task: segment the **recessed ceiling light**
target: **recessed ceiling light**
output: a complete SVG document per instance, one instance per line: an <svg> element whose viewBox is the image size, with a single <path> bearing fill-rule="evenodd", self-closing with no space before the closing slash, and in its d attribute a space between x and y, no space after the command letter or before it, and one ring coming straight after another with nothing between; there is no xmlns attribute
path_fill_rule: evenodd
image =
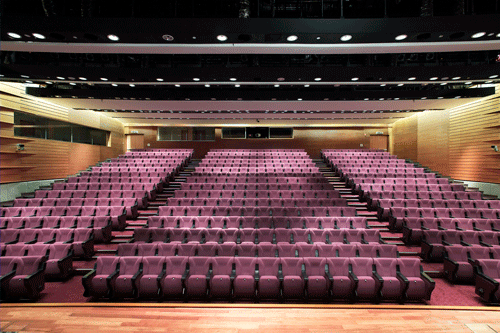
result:
<svg viewBox="0 0 500 333"><path fill-rule="evenodd" d="M433 81L438 80L438 77L433 77L431 78L429 79Z"/></svg>
<svg viewBox="0 0 500 333"><path fill-rule="evenodd" d="M23 78L29 78L29 76L25 75L19 75Z"/></svg>
<svg viewBox="0 0 500 333"><path fill-rule="evenodd" d="M358 81L360 79L356 77L355 77L350 80L354 81Z"/></svg>
<svg viewBox="0 0 500 333"><path fill-rule="evenodd" d="M305 85L303 86L305 87L309 87L311 85L307 84Z"/></svg>
<svg viewBox="0 0 500 333"><path fill-rule="evenodd" d="M443 99L445 97L439 96L438 99Z"/></svg>
<svg viewBox="0 0 500 333"><path fill-rule="evenodd" d="M238 84L236 84L235 87L240 87L240 85Z"/></svg>
<svg viewBox="0 0 500 333"><path fill-rule="evenodd" d="M160 82L164 81L164 79L162 78L157 78L156 80Z"/></svg>
<svg viewBox="0 0 500 333"><path fill-rule="evenodd" d="M218 35L217 38L219 41L225 41L229 38L225 35Z"/></svg>
<svg viewBox="0 0 500 333"><path fill-rule="evenodd" d="M394 98L394 100L399 100L401 98Z"/></svg>
<svg viewBox="0 0 500 333"><path fill-rule="evenodd" d="M314 79L316 81L320 81L323 79L319 77Z"/></svg>
<svg viewBox="0 0 500 333"><path fill-rule="evenodd" d="M344 35L342 36L341 36L340 40L343 41L348 41L352 39L352 35Z"/></svg>
<svg viewBox="0 0 500 333"><path fill-rule="evenodd" d="M315 38L318 40L320 40L322 38L318 36L318 37Z"/></svg>
<svg viewBox="0 0 500 333"><path fill-rule="evenodd" d="M416 80L416 77L411 77L407 79L410 81Z"/></svg>
<svg viewBox="0 0 500 333"><path fill-rule="evenodd" d="M370 99L368 98L363 99L366 101L367 101Z"/></svg>
<svg viewBox="0 0 500 333"><path fill-rule="evenodd" d="M396 85L399 87L404 86L405 85L401 83L401 84Z"/></svg>
<svg viewBox="0 0 500 333"><path fill-rule="evenodd" d="M117 87L118 85L119 84L114 84L113 82L112 86Z"/></svg>
<svg viewBox="0 0 500 333"><path fill-rule="evenodd" d="M302 98L299 98L296 100L301 101L302 101Z"/></svg>
<svg viewBox="0 0 500 333"><path fill-rule="evenodd" d="M379 86L384 87L386 86L386 84L382 84Z"/></svg>
<svg viewBox="0 0 500 333"><path fill-rule="evenodd" d="M205 87L210 87L210 85L209 84L205 84Z"/></svg>
<svg viewBox="0 0 500 333"><path fill-rule="evenodd" d="M130 87L135 87L135 84L129 84Z"/></svg>
<svg viewBox="0 0 500 333"><path fill-rule="evenodd" d="M161 37L166 41L170 41L169 42L174 40L174 37L172 35L166 34Z"/></svg>
<svg viewBox="0 0 500 333"><path fill-rule="evenodd" d="M106 36L108 37L107 38L112 41L118 41L119 39L119 37L115 35L111 34L110 34Z"/></svg>
<svg viewBox="0 0 500 333"><path fill-rule="evenodd" d="M86 81L88 79L84 77L79 77L80 80Z"/></svg>
<svg viewBox="0 0 500 333"><path fill-rule="evenodd" d="M474 38L474 39L482 37L486 35L486 32L479 32L474 34L470 37L473 38Z"/></svg>
<svg viewBox="0 0 500 333"><path fill-rule="evenodd" d="M9 32L7 35L12 38L18 39L21 38L21 35L17 34L18 33Z"/></svg>
<svg viewBox="0 0 500 333"><path fill-rule="evenodd" d="M398 36L394 38L399 41L402 40L406 39L408 36L404 34L400 35L398 35Z"/></svg>
<svg viewBox="0 0 500 333"><path fill-rule="evenodd" d="M33 81L27 80L24 82L29 83L33 83Z"/></svg>
<svg viewBox="0 0 500 333"><path fill-rule="evenodd" d="M497 75L493 75L488 78L492 79L496 78L499 76Z"/></svg>
<svg viewBox="0 0 500 333"><path fill-rule="evenodd" d="M193 81L200 81L200 78L193 78Z"/></svg>
<svg viewBox="0 0 500 333"><path fill-rule="evenodd" d="M500 34L499 32L496 36L496 37L500 38Z"/></svg>
<svg viewBox="0 0 500 333"><path fill-rule="evenodd" d="M458 80L462 77L453 77L452 80Z"/></svg>
<svg viewBox="0 0 500 333"><path fill-rule="evenodd" d="M291 42L296 41L298 38L299 37L295 35L291 35L287 37L287 40Z"/></svg>
<svg viewBox="0 0 500 333"><path fill-rule="evenodd" d="M458 99L462 97L461 96L457 96L454 98Z"/></svg>
<svg viewBox="0 0 500 333"><path fill-rule="evenodd" d="M175 87L180 87L180 85L179 84L175 84Z"/></svg>
<svg viewBox="0 0 500 333"><path fill-rule="evenodd" d="M428 98L427 97L423 97L420 99L424 100Z"/></svg>
<svg viewBox="0 0 500 333"><path fill-rule="evenodd" d="M76 86L76 83L70 82L72 83L68 83L71 84L69 85Z"/></svg>
<svg viewBox="0 0 500 333"><path fill-rule="evenodd" d="M103 80L101 81L108 81L108 79L103 77L99 79Z"/></svg>
<svg viewBox="0 0 500 333"><path fill-rule="evenodd" d="M33 36L38 39L44 39L47 38L43 35L39 33L33 33Z"/></svg>
<svg viewBox="0 0 500 333"><path fill-rule="evenodd" d="M471 83L473 82L469 81L464 83L467 85L473 84Z"/></svg>
<svg viewBox="0 0 500 333"><path fill-rule="evenodd" d="M281 85L275 84L274 87L279 87Z"/></svg>
<svg viewBox="0 0 500 333"><path fill-rule="evenodd" d="M446 85L448 84L446 82L439 84L443 86Z"/></svg>
<svg viewBox="0 0 500 333"><path fill-rule="evenodd" d="M52 84L52 82L48 81L46 81L46 84Z"/></svg>
<svg viewBox="0 0 500 333"><path fill-rule="evenodd" d="M379 98L379 100L384 100L384 98Z"/></svg>
<svg viewBox="0 0 500 333"><path fill-rule="evenodd" d="M236 81L238 79L234 78L230 78L230 81Z"/></svg>

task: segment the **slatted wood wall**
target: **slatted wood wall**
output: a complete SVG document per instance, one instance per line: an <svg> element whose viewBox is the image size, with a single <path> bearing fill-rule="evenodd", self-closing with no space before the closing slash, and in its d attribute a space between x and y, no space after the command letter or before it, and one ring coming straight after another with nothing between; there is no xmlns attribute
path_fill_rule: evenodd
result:
<svg viewBox="0 0 500 333"><path fill-rule="evenodd" d="M13 114L14 110L77 124L110 131L110 138L107 147L57 141L53 140L32 139L25 143L25 153L33 154L22 158L15 155L2 154L2 165L5 167L1 169L0 182L5 183L23 181L63 178L69 175L74 174L100 161L117 156L124 152L123 146L124 138L123 125L118 121L103 115L90 111L72 110L26 95L22 86L5 83L0 83L0 91L4 92L0 101L2 112L1 136L13 136ZM15 144L7 140L0 140L0 151L15 150ZM7 165L18 165L26 168L15 170L6 168Z"/></svg>
<svg viewBox="0 0 500 333"><path fill-rule="evenodd" d="M418 115L418 156L416 160L423 165L444 175L449 175L449 141L448 137L449 133L449 111L445 110L446 111L427 111Z"/></svg>
<svg viewBox="0 0 500 333"><path fill-rule="evenodd" d="M392 146L390 150L392 154L396 154L399 158L410 159L416 161L418 157L418 114L410 117L399 120L393 124L392 131L393 140L391 140Z"/></svg>

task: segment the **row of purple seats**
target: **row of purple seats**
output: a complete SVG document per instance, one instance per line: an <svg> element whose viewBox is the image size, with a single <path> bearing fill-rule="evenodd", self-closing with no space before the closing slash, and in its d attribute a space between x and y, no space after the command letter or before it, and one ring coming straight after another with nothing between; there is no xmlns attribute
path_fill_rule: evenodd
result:
<svg viewBox="0 0 500 333"><path fill-rule="evenodd" d="M478 266L476 260L483 259L500 259L500 247L479 247L467 246L453 245L444 247L444 273L446 278L453 283L473 283L475 279L474 269Z"/></svg>
<svg viewBox="0 0 500 333"><path fill-rule="evenodd" d="M463 200L449 199L445 200L441 199L379 199L377 208L378 212L378 216L380 220L387 220L390 212L390 208L394 207L415 208L453 208L486 209L500 209L500 200Z"/></svg>
<svg viewBox="0 0 500 333"><path fill-rule="evenodd" d="M42 256L46 257L45 279L50 279L59 280L68 278L72 274L73 268L73 250L71 244L36 244L31 244L33 245L21 244L6 245L2 252L2 256L0 260L3 260L8 257Z"/></svg>
<svg viewBox="0 0 500 333"><path fill-rule="evenodd" d="M157 184L153 183L115 183L101 183L98 182L94 183L53 183L53 190L63 191L64 190L117 190L121 191L136 190L157 191Z"/></svg>
<svg viewBox="0 0 500 333"><path fill-rule="evenodd" d="M274 153L285 154L297 152L301 153L305 153L305 149L300 149L294 148L296 149L212 149L211 148L210 153L218 152L239 153L251 153L255 152L266 153Z"/></svg>
<svg viewBox="0 0 500 333"><path fill-rule="evenodd" d="M144 190L125 191L93 190L65 190L61 191L51 190L37 190L35 193L35 198L39 199L50 198L73 198L96 199L120 199L127 199L132 198L137 200L138 208L142 209L147 207L148 197L148 192Z"/></svg>
<svg viewBox="0 0 500 333"><path fill-rule="evenodd" d="M345 173L341 175L341 180L348 182L347 181L351 178L359 177L362 178L374 177L377 178L410 178L408 179L417 178L424 178L431 179L436 178L436 175L432 173L425 173L421 174L415 173L408 173L400 172L397 170L375 170L374 172L364 173Z"/></svg>
<svg viewBox="0 0 500 333"><path fill-rule="evenodd" d="M288 199L253 198L192 198L177 198L168 198L167 202L169 206L236 206L247 207L251 206L270 207L314 207L347 206L347 200L343 198L324 199L310 198Z"/></svg>
<svg viewBox="0 0 500 333"><path fill-rule="evenodd" d="M322 175L319 171L311 173L312 172L292 171L285 171L281 169L280 171L276 172L238 172L238 175L242 177L257 177L261 176L268 177L322 177ZM219 177L230 177L235 176L235 172L224 172L198 171L194 171L191 176L204 177L208 174Z"/></svg>
<svg viewBox="0 0 500 333"><path fill-rule="evenodd" d="M212 190L210 189L183 189L181 185L181 189L174 192L174 198L221 198L232 199L240 198L257 199L261 198L268 199L305 199L309 198L322 199L340 198L340 192L335 190L297 190L293 191L287 190L241 190L219 189Z"/></svg>
<svg viewBox="0 0 500 333"><path fill-rule="evenodd" d="M475 246L496 247L500 247L500 232L488 231L475 231L469 230L465 231L449 230L424 230L422 235L421 250L421 255L424 260L429 261L440 262L443 260L444 250L444 246L456 244L466 246Z"/></svg>
<svg viewBox="0 0 500 333"><path fill-rule="evenodd" d="M269 228L306 229L310 228L321 229L370 229L367 223L367 217L273 217L269 216L265 217L256 217L214 216L207 217L156 216L149 216L146 227L153 228L163 228L168 227L181 228L212 228L233 229L252 228L256 229L263 228Z"/></svg>
<svg viewBox="0 0 500 333"><path fill-rule="evenodd" d="M462 184L458 184L420 185L393 185L371 184L357 184L357 190L362 196L366 196L367 192L378 191L403 191L407 192L412 191L412 192L427 191L433 192L434 191L464 191L464 188Z"/></svg>
<svg viewBox="0 0 500 333"><path fill-rule="evenodd" d="M268 243L254 244L250 243L238 244L233 244L229 243L223 244L171 243L126 243L118 245L117 252L117 256L196 256L215 257L219 256L242 257L323 257L327 258L334 257L367 257L374 258L378 257L393 258L399 257L396 245L384 244L341 244L337 243L331 244L306 244L302 243L298 244L272 244Z"/></svg>
<svg viewBox="0 0 500 333"><path fill-rule="evenodd" d="M327 183L326 178L308 177L215 177L210 176L206 177L190 177L187 179L187 183L231 183L233 184L238 183L251 184L255 183L272 184L297 184L320 183Z"/></svg>
<svg viewBox="0 0 500 333"><path fill-rule="evenodd" d="M122 206L101 206L97 207L83 206L68 206L64 207L56 206L51 207L1 207L1 217L20 217L43 216L101 216L110 217L112 222L112 226L114 230L124 230L126 223L126 209Z"/></svg>
<svg viewBox="0 0 500 333"><path fill-rule="evenodd" d="M191 242L203 244L208 243L218 244L229 243L239 244L244 243L251 243L255 244L264 243L270 243L274 244L283 243L293 244L300 243L305 243L309 244L318 243L342 243L346 244L355 243L366 243L384 244L379 231L372 229L287 229L283 228L269 229L264 228L254 229L211 229L203 228L199 229L181 228L139 228L134 230L134 242L139 243L150 243L154 242L173 243L187 243Z"/></svg>
<svg viewBox="0 0 500 333"><path fill-rule="evenodd" d="M170 174L166 174L162 172L153 172L149 171L143 172L101 172L83 171L79 173L79 177L99 177L103 178L108 177L122 177L126 178L141 177L153 178L158 177L167 180L174 177Z"/></svg>
<svg viewBox="0 0 500 333"><path fill-rule="evenodd" d="M0 275L1 290L0 299L5 300L30 299L34 299L38 297L45 286L45 277L44 273L46 264L46 256L31 256L17 257L2 257L0 260Z"/></svg>
<svg viewBox="0 0 500 333"><path fill-rule="evenodd" d="M251 184L241 183L211 183L213 184L205 183L182 183L180 189L183 190L220 190L231 191L229 190L238 191L262 191L266 192L273 191L307 191L328 190L333 191L334 189L333 185L326 183L298 184L267 184L255 183Z"/></svg>
<svg viewBox="0 0 500 333"><path fill-rule="evenodd" d="M67 182L70 183L145 183L162 184L166 183L165 177L137 177L79 177L70 177Z"/></svg>
<svg viewBox="0 0 500 333"><path fill-rule="evenodd" d="M384 199L400 199L441 200L483 200L481 192L475 191L444 191L440 192L424 191L370 191L368 197L365 197L369 207L372 209L376 209L378 205L379 200Z"/></svg>
<svg viewBox="0 0 500 333"><path fill-rule="evenodd" d="M43 216L39 217L14 217L2 218L2 223L0 229L53 229L68 228L72 229L81 228L87 228L93 230L94 238L95 242L106 243L110 243L112 236L112 226L111 218L106 216L98 216L94 217L90 216Z"/></svg>
<svg viewBox="0 0 500 333"><path fill-rule="evenodd" d="M0 239L1 244L9 245L14 244L26 244L26 245L38 243L45 244L71 244L75 257L87 258L88 259L92 257L94 253L94 239L93 230L88 228L78 228L76 229L4 229L0 230L1 240Z"/></svg>
<svg viewBox="0 0 500 333"><path fill-rule="evenodd" d="M357 211L355 207L268 207L244 207L222 206L163 206L159 208L158 216L163 216L278 216L294 216L330 217L357 216Z"/></svg>
<svg viewBox="0 0 500 333"><path fill-rule="evenodd" d="M376 184L399 185L430 185L445 184L449 184L449 180L445 178L388 178L362 177L364 178L358 177L360 178L350 178L349 181L353 188L355 183L358 186L362 184Z"/></svg>
<svg viewBox="0 0 500 333"><path fill-rule="evenodd" d="M200 173L209 174L213 173L218 174L218 173L223 174L227 173L230 174L250 174L254 173L261 174L275 174L300 173L305 174L318 173L320 168L315 167L289 166L285 168L263 167L240 167L236 168L226 167L197 167L194 169L194 173Z"/></svg>
<svg viewBox="0 0 500 333"><path fill-rule="evenodd" d="M12 207L28 207L51 206L116 206L114 207L121 206L125 207L127 213L126 214L127 218L135 219L138 215L138 201L134 198L47 198L43 199L39 198L32 198L30 199L15 199Z"/></svg>
<svg viewBox="0 0 500 333"><path fill-rule="evenodd" d="M257 300L262 299L317 299L328 300L341 299L353 301L362 300L371 300L377 302L386 299L404 301L416 301L429 300L435 285L434 281L423 272L418 259L402 258L260 258L242 257L162 257L98 257L94 270L82 279L85 290L84 296L118 298L167 298L212 299L220 298Z"/></svg>
<svg viewBox="0 0 500 333"><path fill-rule="evenodd" d="M427 218L420 219L412 219L404 220L402 233L403 233L402 238L405 244L410 245L415 244L420 245L424 229L425 230L455 230L462 231L466 230L481 231L500 231L500 219L471 219L463 218L453 219L447 218L443 219Z"/></svg>
<svg viewBox="0 0 500 333"><path fill-rule="evenodd" d="M158 167L154 168L146 167L94 167L91 169L91 173L118 172L128 172L135 173L133 172L141 173L145 172L146 173L160 173L165 177L172 173L176 172L176 168L170 167Z"/></svg>
<svg viewBox="0 0 500 333"><path fill-rule="evenodd" d="M496 304L500 303L500 259L477 259L476 262L476 285L475 290L476 294L480 296L484 301Z"/></svg>
<svg viewBox="0 0 500 333"><path fill-rule="evenodd" d="M433 218L462 218L485 219L500 219L500 210L490 209L482 209L450 208L452 209L444 208L415 208L391 207L389 215L389 230L402 230L404 223L404 219Z"/></svg>

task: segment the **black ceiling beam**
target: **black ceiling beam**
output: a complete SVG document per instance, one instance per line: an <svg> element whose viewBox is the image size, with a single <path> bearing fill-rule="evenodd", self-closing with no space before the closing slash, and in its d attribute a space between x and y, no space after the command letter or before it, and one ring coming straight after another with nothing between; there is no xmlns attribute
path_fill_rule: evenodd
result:
<svg viewBox="0 0 500 333"><path fill-rule="evenodd" d="M26 93L38 97L53 97L60 96L64 98L88 98L114 100L118 97L120 99L144 99L148 98L152 100L210 100L214 98L218 100L271 100L275 99L279 101L296 99L321 101L326 99L331 100L362 100L366 98L373 99L392 99L396 98L403 99L420 99L424 97L428 99L435 99L439 97L448 98L463 97L485 97L495 93L495 88L455 89L423 90L397 91L386 90L374 91L299 91L284 91L279 89L253 90L236 88L229 90L203 88L186 90L180 89L143 89L139 88L117 89L103 89L99 90L87 89L67 89L39 88L27 87Z"/></svg>
<svg viewBox="0 0 500 333"><path fill-rule="evenodd" d="M119 43L140 43L168 45L172 43L200 44L207 43L222 43L215 38L219 35L225 35L229 38L223 43L289 43L285 37L296 34L299 38L295 43L317 44L330 43L343 43L338 39L345 34L353 35L349 43L378 43L395 42L395 37L401 34L409 35L403 42L456 41L470 41L472 34L483 31L489 33L480 40L490 39L497 40L496 36L500 31L500 13L491 15L394 18L362 19L307 19L261 18L240 19L236 18L185 18L181 19L145 18L113 18L45 17L3 16L1 23L1 41L27 41L77 43L113 43L107 37L110 33L120 38ZM21 35L21 39L13 39L8 36L9 31ZM34 39L33 32L45 35L45 39ZM163 39L163 35L171 35L174 39L170 42Z"/></svg>

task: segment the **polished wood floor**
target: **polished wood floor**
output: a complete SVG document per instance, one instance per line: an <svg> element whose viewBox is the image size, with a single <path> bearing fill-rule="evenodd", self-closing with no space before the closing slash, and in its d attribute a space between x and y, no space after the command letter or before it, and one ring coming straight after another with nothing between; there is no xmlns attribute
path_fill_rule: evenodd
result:
<svg viewBox="0 0 500 333"><path fill-rule="evenodd" d="M489 333L500 332L500 308L431 307L427 306L320 306L238 305L232 306L224 305L207 307L206 305L169 306L150 304L136 305L117 304L69 305L59 304L38 306L3 304L0 308L1 332L93 332L97 333L118 332L164 332L175 333L179 332L242 333L292 333L296 332L319 333L352 332L462 332Z"/></svg>

